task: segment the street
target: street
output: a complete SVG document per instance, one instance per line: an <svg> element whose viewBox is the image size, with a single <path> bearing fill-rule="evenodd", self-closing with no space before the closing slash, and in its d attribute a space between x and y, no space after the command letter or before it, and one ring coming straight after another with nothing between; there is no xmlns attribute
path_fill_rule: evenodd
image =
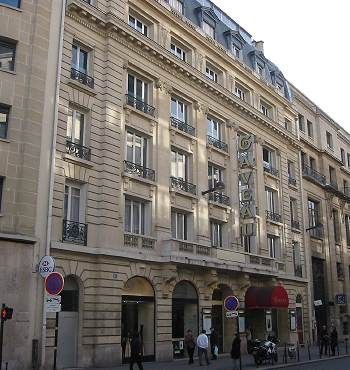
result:
<svg viewBox="0 0 350 370"><path fill-rule="evenodd" d="M330 368L333 370L345 370L350 368L350 357L344 357L346 358L333 359L315 362L314 362L307 364L300 365L300 364L292 367L288 367L289 370L315 370L313 369L322 370L329 370ZM276 368L276 367L273 369L281 369L281 367Z"/></svg>

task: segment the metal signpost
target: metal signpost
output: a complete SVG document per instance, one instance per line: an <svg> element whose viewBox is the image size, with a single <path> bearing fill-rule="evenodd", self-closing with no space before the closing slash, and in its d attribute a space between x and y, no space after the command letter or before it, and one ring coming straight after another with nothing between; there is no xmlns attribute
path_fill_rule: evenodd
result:
<svg viewBox="0 0 350 370"><path fill-rule="evenodd" d="M224 307L226 310L226 318L230 319L232 318L236 318L237 332L238 337L239 335L239 313L238 315L239 302L238 298L235 296L229 296L225 298L224 303ZM242 369L241 355L241 351L240 350L239 361L239 366L240 370Z"/></svg>

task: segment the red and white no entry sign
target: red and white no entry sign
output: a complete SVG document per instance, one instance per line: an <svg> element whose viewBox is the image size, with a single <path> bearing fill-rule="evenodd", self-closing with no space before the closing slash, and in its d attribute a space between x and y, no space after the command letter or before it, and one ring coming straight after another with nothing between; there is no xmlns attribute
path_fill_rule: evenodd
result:
<svg viewBox="0 0 350 370"><path fill-rule="evenodd" d="M63 290L64 284L64 280L63 275L57 272L51 272L45 279L45 288L48 294L53 295L57 295Z"/></svg>

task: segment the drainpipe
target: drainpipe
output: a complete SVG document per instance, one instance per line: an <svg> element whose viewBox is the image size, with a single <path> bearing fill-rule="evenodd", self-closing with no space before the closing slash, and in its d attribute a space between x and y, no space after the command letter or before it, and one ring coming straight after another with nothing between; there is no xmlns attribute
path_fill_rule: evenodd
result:
<svg viewBox="0 0 350 370"><path fill-rule="evenodd" d="M48 218L46 234L46 243L45 254L50 255L51 232L52 226L52 215L53 193L55 170L56 145L57 137L58 110L59 100L60 76L62 61L63 38L64 32L65 6L65 0L60 0L61 11L61 15L59 31L59 39L57 59L56 86L54 105L53 126L50 160L49 190L48 207ZM41 368L43 368L45 363L46 335L46 321L45 292L45 288L43 288L42 330L41 361Z"/></svg>

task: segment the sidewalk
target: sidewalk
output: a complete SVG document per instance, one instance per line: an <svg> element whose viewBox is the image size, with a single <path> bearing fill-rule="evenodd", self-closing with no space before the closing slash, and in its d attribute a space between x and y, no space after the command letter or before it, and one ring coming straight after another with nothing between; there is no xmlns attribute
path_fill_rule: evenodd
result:
<svg viewBox="0 0 350 370"><path fill-rule="evenodd" d="M199 367L198 359L195 359L195 363L192 365L188 365L188 359L181 359L179 360L175 360L171 362L151 362L143 364L145 370L187 370L201 368L207 368L205 367ZM258 369L261 370L270 369L274 367L278 368L281 367L285 367L294 364L309 362L309 354L306 346L299 349L299 362L297 358L293 359L287 359L287 365L284 361L284 346L280 346L278 352L279 357L277 362L273 367L269 364L263 365ZM219 360L212 360L210 363L209 369L214 370L231 370L233 367L233 362L227 353L219 356ZM256 364L255 366L253 356L249 355L242 355L242 369L246 370L257 369ZM332 359L332 357L324 356L320 359L318 347L314 346L310 348L310 354L311 362L321 361L327 359ZM88 369L91 370L129 370L129 364L123 364L125 365L108 368ZM345 344L339 344L339 356L346 356ZM135 364L133 369L138 369L137 365ZM348 348L349 355L350 357L350 348ZM337 354L335 358L338 358Z"/></svg>

